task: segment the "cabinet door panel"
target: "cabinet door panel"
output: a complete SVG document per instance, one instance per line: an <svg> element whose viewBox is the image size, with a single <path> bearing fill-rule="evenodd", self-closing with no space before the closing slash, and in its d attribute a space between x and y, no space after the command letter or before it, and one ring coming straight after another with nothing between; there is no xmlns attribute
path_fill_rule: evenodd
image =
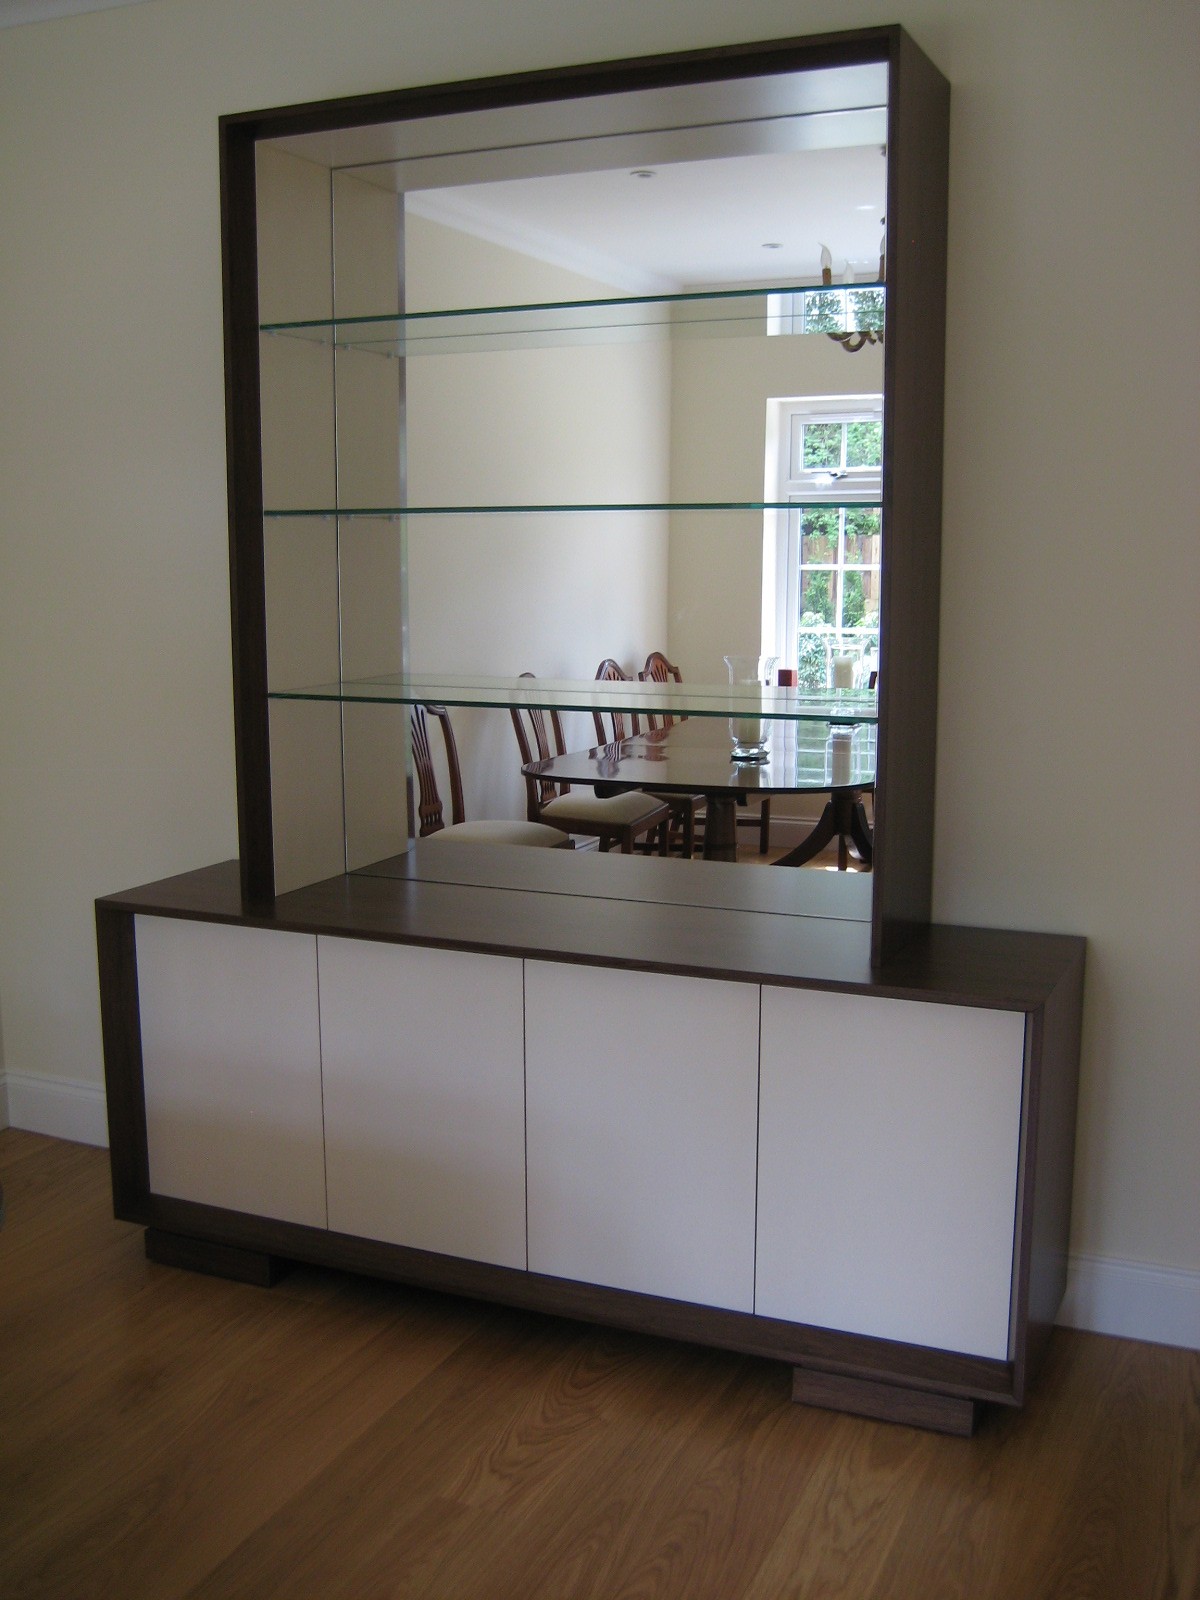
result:
<svg viewBox="0 0 1200 1600"><path fill-rule="evenodd" d="M528 962L526 968L530 1270L673 1298L747 1310L752 1309L758 993L754 986L612 970Z"/></svg>
<svg viewBox="0 0 1200 1600"><path fill-rule="evenodd" d="M1002 1359L1007 1357L1024 1050L1023 1014L768 988L763 993L756 1310L764 1315Z"/></svg>
<svg viewBox="0 0 1200 1600"><path fill-rule="evenodd" d="M136 941L151 1192L324 1228L325 1206L315 939L308 935L138 915Z"/></svg>
<svg viewBox="0 0 1200 1600"><path fill-rule="evenodd" d="M335 1231L517 1268L526 1265L525 1227L522 963L507 958L321 937L319 952L329 1223Z"/></svg>

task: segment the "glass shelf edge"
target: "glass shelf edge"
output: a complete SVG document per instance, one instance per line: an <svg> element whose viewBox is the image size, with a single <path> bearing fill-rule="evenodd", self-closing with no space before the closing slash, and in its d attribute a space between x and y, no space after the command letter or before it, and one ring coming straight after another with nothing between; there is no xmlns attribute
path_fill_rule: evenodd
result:
<svg viewBox="0 0 1200 1600"><path fill-rule="evenodd" d="M543 313L619 309L656 306L731 305L769 297L840 292L886 291L886 282L878 280L831 284L792 284L765 288L683 291L678 293L531 302L402 313L388 313L340 317L286 320L260 323L260 333L314 333L328 329L331 333L387 326L420 328L437 322L468 318L530 316Z"/></svg>
<svg viewBox="0 0 1200 1600"><path fill-rule="evenodd" d="M796 501L718 501L429 506L401 507L352 507L264 508L263 517L272 520L295 519L369 518L384 519L433 516L628 513L734 512L798 511L840 509L882 509L882 499L876 497L848 498Z"/></svg>
<svg viewBox="0 0 1200 1600"><path fill-rule="evenodd" d="M877 720L877 696L871 689L808 691L772 687L736 691L724 685L665 685L633 681L599 684L593 680L531 679L418 675L405 678L397 674L269 691L267 700L406 705L429 703L502 710L517 707L547 710L716 718L757 716L781 721L874 724Z"/></svg>

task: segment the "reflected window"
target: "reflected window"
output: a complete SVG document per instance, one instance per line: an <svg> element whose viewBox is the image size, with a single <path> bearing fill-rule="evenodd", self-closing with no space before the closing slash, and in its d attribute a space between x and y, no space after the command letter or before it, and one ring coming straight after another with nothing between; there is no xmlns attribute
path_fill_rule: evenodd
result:
<svg viewBox="0 0 1200 1600"><path fill-rule="evenodd" d="M777 401L772 434L777 442L776 499L790 507L776 517L774 577L775 645L781 664L796 667L800 688L865 686L878 666L881 577L882 395L813 397Z"/></svg>

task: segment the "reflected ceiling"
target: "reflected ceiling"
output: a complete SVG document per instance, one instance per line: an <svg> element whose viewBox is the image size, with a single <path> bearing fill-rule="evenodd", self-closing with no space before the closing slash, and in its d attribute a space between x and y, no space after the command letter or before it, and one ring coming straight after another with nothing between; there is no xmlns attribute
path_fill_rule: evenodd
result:
<svg viewBox="0 0 1200 1600"><path fill-rule="evenodd" d="M669 292L701 286L817 281L822 243L832 252L835 275L871 279L877 271L885 205L887 68L868 65L494 108L301 136L279 141L280 147L326 166L353 169L360 178L402 192L410 210L637 293Z"/></svg>

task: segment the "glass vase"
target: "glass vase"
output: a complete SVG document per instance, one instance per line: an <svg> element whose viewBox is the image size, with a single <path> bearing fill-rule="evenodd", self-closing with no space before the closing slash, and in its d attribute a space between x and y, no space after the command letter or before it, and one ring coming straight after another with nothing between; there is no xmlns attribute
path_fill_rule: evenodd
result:
<svg viewBox="0 0 1200 1600"><path fill-rule="evenodd" d="M739 762L756 762L768 759L770 720L748 706L746 715L735 715L728 720L733 748L732 759ZM724 657L732 690L769 687L778 658L774 656L731 654Z"/></svg>

